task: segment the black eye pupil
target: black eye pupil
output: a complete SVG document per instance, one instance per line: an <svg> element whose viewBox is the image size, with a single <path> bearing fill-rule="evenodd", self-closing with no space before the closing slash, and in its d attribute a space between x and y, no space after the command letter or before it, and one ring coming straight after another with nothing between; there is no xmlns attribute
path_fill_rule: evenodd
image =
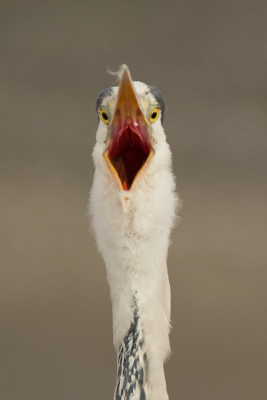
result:
<svg viewBox="0 0 267 400"><path fill-rule="evenodd" d="M102 116L104 120L108 120L108 117L106 113L104 112L103 111Z"/></svg>
<svg viewBox="0 0 267 400"><path fill-rule="evenodd" d="M157 112L153 112L151 116L152 119L155 119L157 115Z"/></svg>

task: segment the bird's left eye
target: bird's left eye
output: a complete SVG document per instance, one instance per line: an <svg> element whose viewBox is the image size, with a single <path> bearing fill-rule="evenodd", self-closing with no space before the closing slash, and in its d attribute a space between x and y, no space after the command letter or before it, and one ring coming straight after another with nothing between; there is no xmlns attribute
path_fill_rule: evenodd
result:
<svg viewBox="0 0 267 400"><path fill-rule="evenodd" d="M104 109L101 109L99 114L102 121L106 124L110 123L109 122L109 117L107 113L106 113Z"/></svg>
<svg viewBox="0 0 267 400"><path fill-rule="evenodd" d="M157 107L155 107L150 114L149 120L151 124L152 123L153 123L158 119L159 115L159 108Z"/></svg>

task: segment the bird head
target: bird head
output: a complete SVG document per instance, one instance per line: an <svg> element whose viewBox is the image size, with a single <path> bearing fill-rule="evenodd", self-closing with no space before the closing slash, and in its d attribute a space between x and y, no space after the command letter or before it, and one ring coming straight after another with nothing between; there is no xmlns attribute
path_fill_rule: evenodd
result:
<svg viewBox="0 0 267 400"><path fill-rule="evenodd" d="M166 139L162 126L165 107L164 99L158 89L152 87L140 82L133 82L128 67L124 64L119 71L120 82L118 87L112 87L100 93L97 100L97 112L99 121L99 125L97 133L97 143L101 144L103 164L109 173L111 179L115 181L119 191L129 192L133 191L143 177L148 173L151 163L155 156L158 143Z"/></svg>

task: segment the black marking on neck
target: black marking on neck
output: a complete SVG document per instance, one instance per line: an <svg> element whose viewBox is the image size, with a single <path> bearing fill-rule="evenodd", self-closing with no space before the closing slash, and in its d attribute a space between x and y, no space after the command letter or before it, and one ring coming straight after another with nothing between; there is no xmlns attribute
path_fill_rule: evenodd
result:
<svg viewBox="0 0 267 400"><path fill-rule="evenodd" d="M138 313L138 309L135 296L134 298L133 305L133 320L129 330L119 348L118 355L118 363L117 382L115 394L115 400L131 400L132 396L138 390L140 394L139 400L146 400L146 396L144 388L147 372L147 358L145 353L143 353L142 347L144 342L142 332L140 326L140 318Z"/></svg>

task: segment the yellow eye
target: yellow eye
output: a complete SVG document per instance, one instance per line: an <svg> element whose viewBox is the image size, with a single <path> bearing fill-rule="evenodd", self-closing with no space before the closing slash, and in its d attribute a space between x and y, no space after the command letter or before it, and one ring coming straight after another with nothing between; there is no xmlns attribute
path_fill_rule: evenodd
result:
<svg viewBox="0 0 267 400"><path fill-rule="evenodd" d="M106 113L104 109L101 109L100 112L100 114L99 114L102 121L106 124L110 123L109 122L109 117L107 113Z"/></svg>
<svg viewBox="0 0 267 400"><path fill-rule="evenodd" d="M150 123L153 123L158 119L159 115L159 108L157 107L155 107L152 111L149 118Z"/></svg>

